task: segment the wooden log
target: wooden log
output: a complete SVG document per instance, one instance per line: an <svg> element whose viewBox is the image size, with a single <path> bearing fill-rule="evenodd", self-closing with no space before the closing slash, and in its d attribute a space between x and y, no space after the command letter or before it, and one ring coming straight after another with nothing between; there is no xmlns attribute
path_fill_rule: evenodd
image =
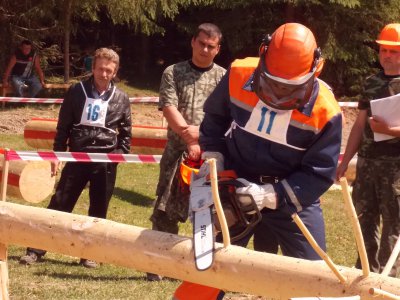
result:
<svg viewBox="0 0 400 300"><path fill-rule="evenodd" d="M131 153L146 154L162 154L167 142L167 129L163 127L142 126L136 125L132 125Z"/></svg>
<svg viewBox="0 0 400 300"><path fill-rule="evenodd" d="M131 153L144 154L162 154L162 153L167 141L167 129L162 127L143 126L135 125L132 128ZM53 149L53 143L56 132L57 119L32 119L25 125L24 132L24 139L28 146L38 149Z"/></svg>
<svg viewBox="0 0 400 300"><path fill-rule="evenodd" d="M24 129L24 139L26 144L34 148L39 149L44 149L53 150L53 144L56 132L57 119L40 119L34 118L27 122Z"/></svg>
<svg viewBox="0 0 400 300"><path fill-rule="evenodd" d="M228 290L280 299L286 299L296 297L344 297L358 295L364 300L380 299L369 294L369 288L377 286L389 293L396 294L400 289L400 279L384 276L374 273L364 279L361 271L353 268L339 267L346 280L345 284L340 283L324 262L318 261L311 261L258 252L235 246L224 248L217 242L213 266L205 271L196 271L191 238L174 235L96 218L4 202L0 202L0 243L19 245L25 247L30 246L77 257L85 257L101 262L108 263L153 273Z"/></svg>
<svg viewBox="0 0 400 300"><path fill-rule="evenodd" d="M61 89L68 90L70 88L71 84L65 83L46 83L45 85L44 83L44 88L47 89Z"/></svg>
<svg viewBox="0 0 400 300"><path fill-rule="evenodd" d="M8 169L7 190L7 195L15 197L33 203L37 203L42 201L48 197L53 191L55 184L55 177L51 177L51 165L49 161L10 161ZM3 175L1 165L0 170L1 177Z"/></svg>

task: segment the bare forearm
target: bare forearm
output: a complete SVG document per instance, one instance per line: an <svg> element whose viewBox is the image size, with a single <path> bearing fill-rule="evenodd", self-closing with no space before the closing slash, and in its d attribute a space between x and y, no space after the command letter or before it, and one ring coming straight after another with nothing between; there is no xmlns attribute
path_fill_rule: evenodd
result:
<svg viewBox="0 0 400 300"><path fill-rule="evenodd" d="M362 139L363 132L365 127L365 123L367 118L367 112L365 111L360 111L360 112L354 124L350 133L346 147L345 152L342 159L342 163L347 165L353 157L357 152L360 146Z"/></svg>
<svg viewBox="0 0 400 300"><path fill-rule="evenodd" d="M189 145L197 144L199 137L199 126L192 125L188 125L186 121L176 107L172 106L168 106L163 109L163 114L167 121L170 128L183 139L186 144Z"/></svg>
<svg viewBox="0 0 400 300"><path fill-rule="evenodd" d="M398 126L396 127L387 127L387 129L382 131L381 133L396 137L400 137L400 127Z"/></svg>
<svg viewBox="0 0 400 300"><path fill-rule="evenodd" d="M176 107L173 106L163 107L163 115L167 121L169 126L174 132L180 136L181 136L183 131L187 129L188 125L186 121Z"/></svg>

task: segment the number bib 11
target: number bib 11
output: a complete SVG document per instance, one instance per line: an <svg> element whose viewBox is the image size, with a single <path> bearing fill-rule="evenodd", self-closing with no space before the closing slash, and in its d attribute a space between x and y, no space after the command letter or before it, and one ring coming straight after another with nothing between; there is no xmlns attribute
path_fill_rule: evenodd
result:
<svg viewBox="0 0 400 300"><path fill-rule="evenodd" d="M244 128L247 131L262 138L277 142L278 143L287 145L286 137L292 114L292 110L277 110L272 108L268 106L262 101L258 101L257 105L255 106L247 123Z"/></svg>

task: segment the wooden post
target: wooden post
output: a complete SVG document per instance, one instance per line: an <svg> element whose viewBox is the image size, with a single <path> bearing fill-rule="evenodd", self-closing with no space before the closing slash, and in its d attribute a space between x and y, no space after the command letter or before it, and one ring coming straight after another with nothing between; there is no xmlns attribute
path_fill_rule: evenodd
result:
<svg viewBox="0 0 400 300"><path fill-rule="evenodd" d="M376 298L374 299L381 299L396 300L400 300L400 296L398 296L394 294L388 292L377 288L371 288L369 291L370 294Z"/></svg>
<svg viewBox="0 0 400 300"><path fill-rule="evenodd" d="M8 290L9 288L8 269L7 262L3 261L0 261L0 300L8 300L9 298L9 294Z"/></svg>
<svg viewBox="0 0 400 300"><path fill-rule="evenodd" d="M306 238L312 247L317 253L325 262L342 284L344 284L346 281L345 277L342 275L328 255L322 250L313 237L309 231L300 218L295 212L292 216L292 217L294 221Z"/></svg>
<svg viewBox="0 0 400 300"><path fill-rule="evenodd" d="M364 276L368 276L370 273L369 264L363 237L358 219L351 197L347 180L344 176L339 180L341 185L343 194L345 207L348 215L350 219L355 237L359 255L361 261L362 269Z"/></svg>
<svg viewBox="0 0 400 300"><path fill-rule="evenodd" d="M0 243L0 300L8 300L9 298L9 294L8 290L9 286L8 267L7 262L7 246L4 244Z"/></svg>
<svg viewBox="0 0 400 300"><path fill-rule="evenodd" d="M342 297L360 295L362 300L376 300L369 292L369 288L374 286L393 294L400 290L400 279L384 276L375 273L363 278L361 270L344 267L339 267L347 279L346 284L340 283L327 266L319 261L312 261L253 251L233 245L226 248L217 243L213 266L205 271L197 271L193 257L193 242L191 238L146 229L106 220L41 208L0 201L0 243L25 247L34 247L71 256L88 258L99 262L108 263L162 275L227 290L280 299L286 299L296 297Z"/></svg>
<svg viewBox="0 0 400 300"><path fill-rule="evenodd" d="M400 249L400 236L399 236L392 252L388 260L386 265L381 273L383 275L387 277L391 269L396 262L399 255Z"/></svg>
<svg viewBox="0 0 400 300"><path fill-rule="evenodd" d="M225 248L231 245L230 239L230 235L229 230L225 216L220 199L219 195L218 186L218 180L216 164L216 160L214 159L210 159L206 162L208 162L210 166L210 178L212 191L212 195L219 222L221 226L221 229L223 237L223 244Z"/></svg>
<svg viewBox="0 0 400 300"><path fill-rule="evenodd" d="M8 287L9 283L8 278L7 253L7 246L0 242L0 292L1 300L9 300L8 293ZM2 161L3 171L1 182L1 201L6 201L7 184L8 174L8 168L9 162L6 158L7 153L8 149L4 149Z"/></svg>
<svg viewBox="0 0 400 300"><path fill-rule="evenodd" d="M7 186L8 178L9 161L7 159L6 161L7 151L10 149L4 149L4 151L2 161L2 170L1 189L1 201L6 201Z"/></svg>

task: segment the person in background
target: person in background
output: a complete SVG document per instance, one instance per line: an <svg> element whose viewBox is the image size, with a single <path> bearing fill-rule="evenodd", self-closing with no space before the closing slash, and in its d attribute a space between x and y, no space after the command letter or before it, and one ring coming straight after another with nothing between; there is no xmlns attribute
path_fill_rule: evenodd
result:
<svg viewBox="0 0 400 300"><path fill-rule="evenodd" d="M387 24L380 33L377 42L379 46L379 61L382 67L380 72L366 79L362 96L358 104L359 113L353 125L342 160L337 170L337 180L345 175L349 162L357 152L356 176L353 186L352 197L359 220L363 236L371 271L378 273L383 270L392 252L400 233L400 127L390 127L384 119L373 116L371 112L370 100L383 98L400 93L400 23ZM374 140L374 132L390 135L392 139L376 142ZM395 277L398 270L396 262L388 275ZM359 257L356 263L356 268L361 268L361 262ZM381 224L382 225L380 239L379 234Z"/></svg>
<svg viewBox="0 0 400 300"><path fill-rule="evenodd" d="M40 57L33 48L30 40L23 40L10 59L3 77L3 87L9 87L9 79L10 79L17 97L24 97L24 91L27 86L27 91L26 96L32 98L36 96L45 85L44 74L40 65ZM34 69L39 77L39 80L34 73Z"/></svg>
<svg viewBox="0 0 400 300"><path fill-rule="evenodd" d="M129 99L126 93L118 89L113 82L119 67L119 55L111 49L101 48L95 51L92 71L93 75L88 79L72 86L68 91L65 97L60 110L53 150L58 151L84 152L91 153L110 153L123 154L129 153L131 140L131 112ZM82 191L89 181L89 208L88 215L92 217L106 218L109 202L114 190L117 168L117 163L99 162L67 162L64 167L56 190L47 208L67 212L72 211ZM28 248L26 255L20 258L20 263L29 265L41 260L46 251L38 249ZM79 264L92 269L98 265L95 261L82 258ZM52 175L56 176L60 161L52 162Z"/></svg>
<svg viewBox="0 0 400 300"><path fill-rule="evenodd" d="M179 182L179 167L184 152L189 159L196 161L200 159L200 147L198 143L199 131L199 126L204 116L203 105L205 101L221 79L226 70L215 63L214 59L219 52L222 38L222 33L216 25L209 23L202 23L196 30L191 40L192 58L167 67L163 73L160 86L159 101L159 107L168 123L168 140L160 164L160 173L156 193L157 197L153 212L150 218L153 230L178 234L178 222L186 222L188 215L188 192L183 192ZM159 275L148 273L146 278L151 281L157 281L163 279Z"/></svg>
<svg viewBox="0 0 400 300"><path fill-rule="evenodd" d="M281 26L272 34L265 37L259 48L259 56L235 60L228 71L204 105L205 116L200 128L200 142L204 158L216 157L218 169L234 170L243 186L236 188L236 199L245 206L253 199L261 213L262 219L249 234L234 244L245 247L254 234L254 250L277 254L279 247L283 255L310 260L321 260L292 219L292 215L296 213L301 219L321 248L326 250L324 221L319 197L334 183L337 162L340 151L342 123L342 116L339 105L329 87L322 81L317 78L323 68L323 59L313 34L309 28L297 23L288 23ZM217 288L209 287L187 282L183 282L175 292L173 300L198 299L222 299L224 293ZM201 166L199 174L207 174L207 162Z"/></svg>

